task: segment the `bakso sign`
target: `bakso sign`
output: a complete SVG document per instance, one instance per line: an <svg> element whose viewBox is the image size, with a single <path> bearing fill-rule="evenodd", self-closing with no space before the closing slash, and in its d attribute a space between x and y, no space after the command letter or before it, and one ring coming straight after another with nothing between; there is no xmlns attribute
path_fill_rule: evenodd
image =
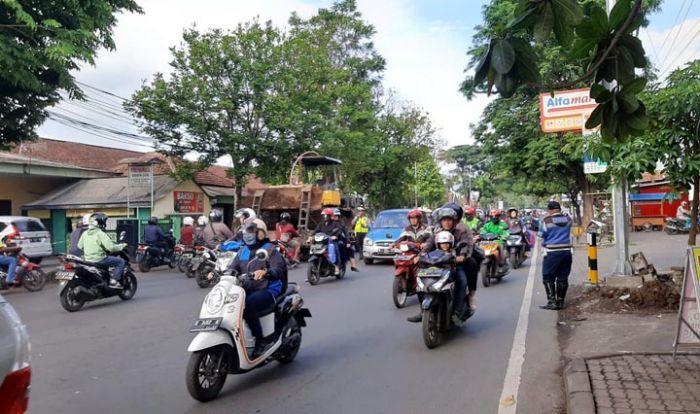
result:
<svg viewBox="0 0 700 414"><path fill-rule="evenodd" d="M202 213L204 209L203 193L198 192L180 191L173 192L174 200L174 209L175 213Z"/></svg>
<svg viewBox="0 0 700 414"><path fill-rule="evenodd" d="M565 91L555 91L554 94L548 93L544 93L540 94L540 113L541 127L544 132L581 131L584 127L581 116L588 115L596 108L597 104L594 99L590 99L590 89L586 88L573 90Z"/></svg>

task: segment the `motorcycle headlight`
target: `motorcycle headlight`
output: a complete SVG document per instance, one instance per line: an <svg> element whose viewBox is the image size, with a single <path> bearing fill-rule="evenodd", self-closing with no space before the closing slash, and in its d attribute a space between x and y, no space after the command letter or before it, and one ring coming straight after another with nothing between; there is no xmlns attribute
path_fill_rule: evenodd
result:
<svg viewBox="0 0 700 414"><path fill-rule="evenodd" d="M364 242L364 246L373 246L373 241L371 239L367 238L365 238Z"/></svg>
<svg viewBox="0 0 700 414"><path fill-rule="evenodd" d="M204 252L203 255L203 257L207 258L205 259L210 259L211 257L211 256L208 252Z"/></svg>
<svg viewBox="0 0 700 414"><path fill-rule="evenodd" d="M441 291L448 280L449 276L449 273L442 277L436 282L430 286L430 290L434 292L438 292Z"/></svg>
<svg viewBox="0 0 700 414"><path fill-rule="evenodd" d="M322 234L318 234L314 236L314 241L317 242L322 242L324 239L324 235Z"/></svg>
<svg viewBox="0 0 700 414"><path fill-rule="evenodd" d="M404 244L401 244L403 245L400 245L400 251L403 252L407 252L411 249L410 248L408 245Z"/></svg>
<svg viewBox="0 0 700 414"><path fill-rule="evenodd" d="M216 286L206 297L206 301L207 312L211 314L215 314L221 311L222 307L223 308L227 293L224 288L220 286Z"/></svg>
<svg viewBox="0 0 700 414"><path fill-rule="evenodd" d="M419 277L420 278L416 278L417 285L417 289L420 291L424 291L425 287L425 286L421 278Z"/></svg>

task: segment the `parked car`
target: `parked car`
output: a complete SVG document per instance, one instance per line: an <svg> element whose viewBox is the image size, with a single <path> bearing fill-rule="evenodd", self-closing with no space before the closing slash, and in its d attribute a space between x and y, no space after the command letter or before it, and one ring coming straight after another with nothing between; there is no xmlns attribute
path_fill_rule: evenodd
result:
<svg viewBox="0 0 700 414"><path fill-rule="evenodd" d="M32 217L14 216L0 216L0 239L9 236L18 246L22 248L22 252L34 263L39 263L43 257L52 255L52 246L50 234L45 228L40 220Z"/></svg>
<svg viewBox="0 0 700 414"><path fill-rule="evenodd" d="M363 249L364 263L370 265L376 260L388 260L393 261L395 250L392 246L408 224L407 215L410 209L393 209L381 211L373 222L367 235L364 240Z"/></svg>
<svg viewBox="0 0 700 414"><path fill-rule="evenodd" d="M17 414L24 413L27 409L28 404L31 374L30 361L30 345L26 327L21 322L18 315L10 304L0 294L0 397L0 413L10 413Z"/></svg>

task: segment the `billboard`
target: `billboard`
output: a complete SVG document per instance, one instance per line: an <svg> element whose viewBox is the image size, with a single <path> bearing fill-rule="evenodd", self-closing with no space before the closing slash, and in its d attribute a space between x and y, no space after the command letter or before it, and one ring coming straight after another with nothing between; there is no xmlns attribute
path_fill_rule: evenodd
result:
<svg viewBox="0 0 700 414"><path fill-rule="evenodd" d="M556 91L553 93L541 93L539 99L541 128L543 132L549 133L553 132L580 131L584 129L583 116L589 116L597 105L594 99L590 98L590 88L584 88L580 89L563 91Z"/></svg>
<svg viewBox="0 0 700 414"><path fill-rule="evenodd" d="M200 192L180 191L173 191L174 203L174 213L202 213L204 209L204 194Z"/></svg>

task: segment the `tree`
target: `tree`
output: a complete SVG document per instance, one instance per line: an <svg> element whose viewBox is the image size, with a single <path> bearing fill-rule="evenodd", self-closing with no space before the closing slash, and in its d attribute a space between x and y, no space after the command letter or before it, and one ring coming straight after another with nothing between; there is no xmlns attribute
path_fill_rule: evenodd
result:
<svg viewBox="0 0 700 414"><path fill-rule="evenodd" d="M416 164L416 182L418 201L418 205L431 208L435 208L443 204L446 200L447 190L444 181L437 164L432 157L425 157L422 161Z"/></svg>
<svg viewBox="0 0 700 414"><path fill-rule="evenodd" d="M40 0L36 1L14 0L5 0L0 3L0 148L28 139L36 138L35 130L47 117L46 109L60 101L59 89L66 90L73 98L81 98L82 94L70 72L79 69L80 63L94 64L95 53L102 47L112 51L115 47L112 37L112 29L116 22L116 14L122 12L142 12L134 0L105 0L67 1Z"/></svg>

